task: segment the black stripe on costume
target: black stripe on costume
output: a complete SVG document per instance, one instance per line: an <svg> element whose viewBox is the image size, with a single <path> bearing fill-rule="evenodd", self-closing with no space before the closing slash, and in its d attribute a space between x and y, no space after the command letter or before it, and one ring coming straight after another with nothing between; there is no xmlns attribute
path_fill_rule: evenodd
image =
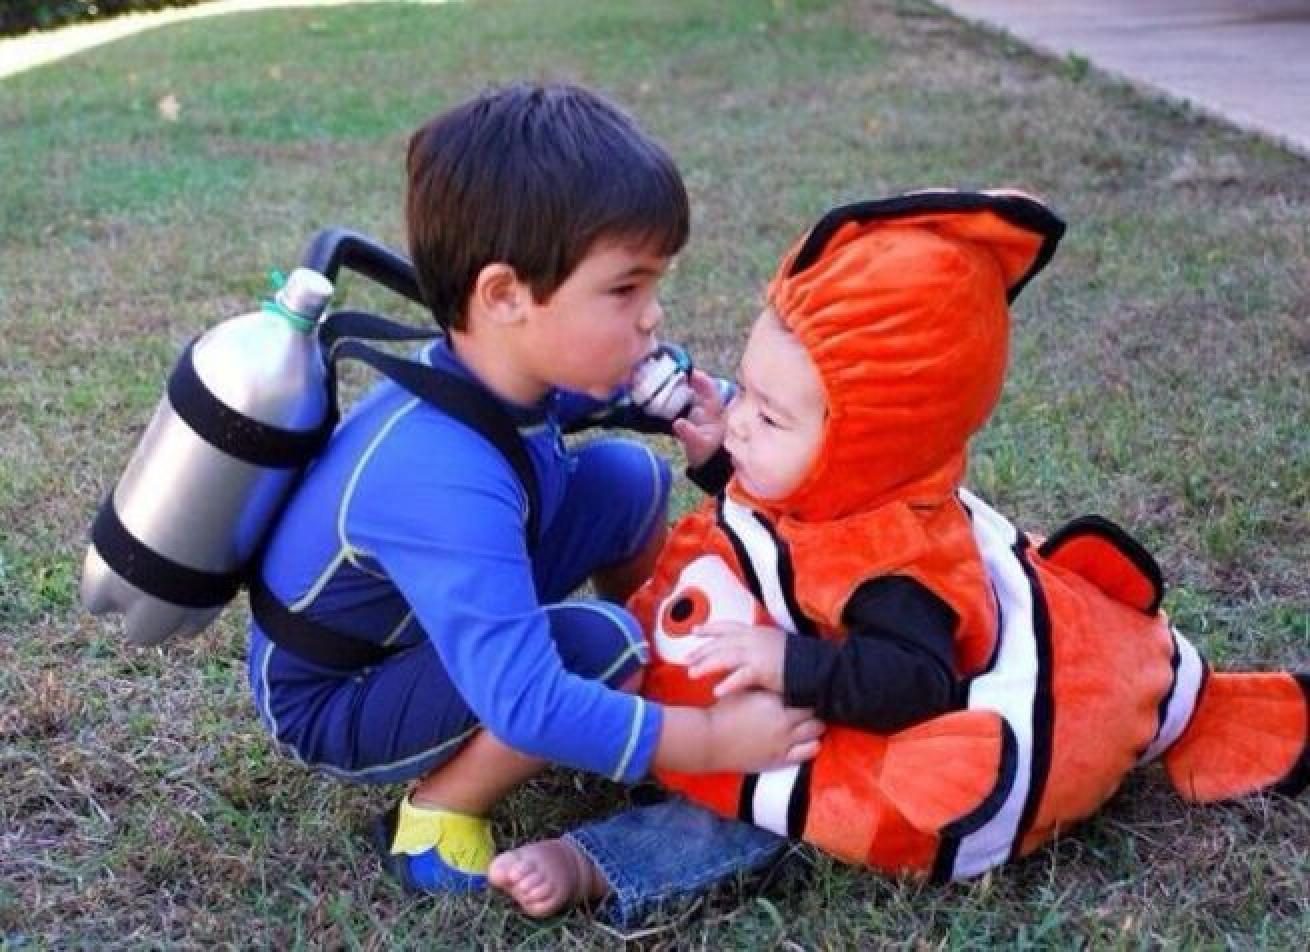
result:
<svg viewBox="0 0 1310 952"><path fill-rule="evenodd" d="M255 466L283 470L300 468L315 457L327 439L336 423L335 415L331 413L317 429L305 431L285 429L260 422L233 409L216 397L199 376L194 364L194 339L176 364L167 384L168 400L179 417L205 442L232 457Z"/></svg>
<svg viewBox="0 0 1310 952"><path fill-rule="evenodd" d="M737 813L737 817L740 821L754 824L753 802L759 778L758 774L751 773L744 776L740 793Z"/></svg>
<svg viewBox="0 0 1310 952"><path fill-rule="evenodd" d="M800 840L803 836L810 803L810 790L812 779L812 760L803 763L798 772L790 794L787 813L787 834L790 839Z"/></svg>
<svg viewBox="0 0 1310 952"><path fill-rule="evenodd" d="M1032 710L1033 730L1030 771L1030 785L1023 811L1011 848L1011 859L1017 858L1022 841L1032 824L1047 782L1051 763L1054 714L1051 633L1050 613L1044 594L1028 556L1030 544L1026 536L1021 535L1012 549L1028 580L1033 603L1032 618L1034 640L1037 658L1037 670Z"/></svg>
<svg viewBox="0 0 1310 952"><path fill-rule="evenodd" d="M993 820L1003 807L1013 787L1017 775L1018 759L1018 741L1008 721L1001 717L1002 732L1000 761L998 765L996 784L988 795L972 812L948 825L940 832L940 843L930 875L931 881L939 883L948 882L953 878L955 865L961 841Z"/></svg>
<svg viewBox="0 0 1310 952"><path fill-rule="evenodd" d="M1284 778L1271 788L1271 792L1286 796L1297 796L1310 785L1310 737L1307 737L1300 756L1294 766ZM1310 722L1310 673L1298 672L1292 675L1300 687L1307 706L1307 717Z"/></svg>
<svg viewBox="0 0 1310 952"><path fill-rule="evenodd" d="M94 546L104 561L124 580L146 594L172 604L189 608L202 609L217 607L230 601L239 589L243 576L240 569L228 572L212 572L189 567L155 551L133 535L122 522L116 510L114 495L112 490L102 504L93 523L91 537Z"/></svg>
<svg viewBox="0 0 1310 952"><path fill-rule="evenodd" d="M897 219L925 213L946 212L990 211L1006 221L1043 237L1042 245L1030 268L1007 292L1007 300L1012 303L1030 280L1049 263L1065 230L1065 223L1050 210L1034 199L1018 195L1002 195L963 191L959 192L943 191L905 195L844 205L831 210L812 228L792 263L789 275L796 275L815 263L834 234L846 223Z"/></svg>

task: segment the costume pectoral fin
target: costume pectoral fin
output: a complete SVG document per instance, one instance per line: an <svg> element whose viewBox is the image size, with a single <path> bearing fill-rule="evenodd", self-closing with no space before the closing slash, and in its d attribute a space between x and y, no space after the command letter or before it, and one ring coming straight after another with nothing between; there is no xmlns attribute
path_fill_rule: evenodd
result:
<svg viewBox="0 0 1310 952"><path fill-rule="evenodd" d="M979 710L954 712L939 716L890 737L879 782L884 793L897 810L918 830L936 835L949 825L987 808L999 786L1008 786L1011 772L1006 765L1003 718L994 711Z"/></svg>

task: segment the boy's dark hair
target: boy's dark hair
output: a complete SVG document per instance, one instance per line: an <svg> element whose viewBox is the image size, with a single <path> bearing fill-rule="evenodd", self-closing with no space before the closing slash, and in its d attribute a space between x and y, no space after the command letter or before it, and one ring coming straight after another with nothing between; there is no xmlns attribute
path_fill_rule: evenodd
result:
<svg viewBox="0 0 1310 952"><path fill-rule="evenodd" d="M689 206L682 178L670 156L615 105L595 93L575 86L518 84L502 90L491 90L432 119L413 134L408 148L406 216L409 250L426 303L443 328L463 328L468 296L482 267L498 261L510 265L540 303L549 297L567 278L598 239L616 240L672 257L686 244L689 228Z"/></svg>

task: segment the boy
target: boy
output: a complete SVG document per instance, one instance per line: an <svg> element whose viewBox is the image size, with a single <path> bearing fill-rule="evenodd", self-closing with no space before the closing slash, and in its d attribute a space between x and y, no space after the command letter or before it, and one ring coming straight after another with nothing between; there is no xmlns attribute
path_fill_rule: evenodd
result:
<svg viewBox="0 0 1310 952"><path fill-rule="evenodd" d="M1008 340L1008 303L1050 259L1064 225L1037 201L1014 193L928 192L834 209L783 259L741 359L738 394L722 416L706 394L697 418L676 425L698 458L721 441L720 473L727 492L686 517L674 530L652 578L629 604L649 633L656 657L642 691L667 702L706 703L759 687L818 713L830 726L815 758L798 769L701 778L657 768L660 780L713 811L822 848L842 860L890 871L959 879L1029 852L1103 804L1135 763L1161 756L1175 788L1186 800L1209 801L1269 789L1296 794L1310 779L1310 677L1283 674L1214 674L1159 613L1160 573L1146 551L1106 520L1088 516L1042 541L1028 538L962 487L968 438L986 421L1001 391ZM491 878L534 915L576 900L615 895L609 909L627 920L642 910L626 832L639 824L630 813L497 858ZM705 845L726 868L752 869L758 858L714 826ZM663 807L677 824L692 806ZM683 876L677 893L704 884Z"/></svg>
<svg viewBox="0 0 1310 952"><path fill-rule="evenodd" d="M392 872L413 890L462 891L482 888L492 848L487 812L508 792L550 760L631 782L655 764L691 771L753 768L812 757L821 725L761 691L707 711L651 703L631 693L646 655L639 628L622 608L608 601L562 601L589 576L602 597L622 601L645 579L662 542L669 478L666 466L640 443L605 438L571 450L560 439L563 429L602 410L651 348L662 317L656 287L688 235L688 205L681 178L667 153L606 100L577 87L524 85L484 94L431 120L414 134L409 145L406 218L410 251L423 297L446 334L419 359L475 388L488 411L510 420L529 458L525 475L474 429L384 381L344 421L289 503L264 557L259 585L280 611L357 646L364 663L344 667L308 657L257 615L251 629L249 672L256 706L278 743L303 762L343 779L379 783L416 779L408 796L376 824L375 836ZM746 744L720 744L750 728Z"/></svg>

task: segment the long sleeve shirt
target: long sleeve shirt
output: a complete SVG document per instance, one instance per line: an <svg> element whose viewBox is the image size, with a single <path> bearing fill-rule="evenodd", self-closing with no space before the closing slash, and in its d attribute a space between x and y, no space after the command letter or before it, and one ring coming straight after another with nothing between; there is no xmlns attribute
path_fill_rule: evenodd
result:
<svg viewBox="0 0 1310 952"><path fill-rule="evenodd" d="M538 595L524 522L526 495L508 462L478 434L385 380L344 422L298 488L276 530L263 565L265 583L286 606L345 635L400 648L429 640L466 705L492 734L525 753L630 782L647 773L661 731L662 706L571 673L563 665ZM570 460L559 434L579 415L595 413L598 403L576 395L553 393L532 409L504 406L517 423L538 478L543 527L562 502ZM442 341L427 347L421 359L455 373L470 376Z"/></svg>
<svg viewBox="0 0 1310 952"><path fill-rule="evenodd" d="M848 636L841 642L802 636L788 637L784 656L783 697L788 705L814 708L821 720L888 734L959 706L959 685L954 669L954 633L959 620L950 606L919 582L906 576L887 575L862 582L847 603L841 620ZM688 470L687 476L708 494L721 493L733 473L729 457L722 449L702 466Z"/></svg>

